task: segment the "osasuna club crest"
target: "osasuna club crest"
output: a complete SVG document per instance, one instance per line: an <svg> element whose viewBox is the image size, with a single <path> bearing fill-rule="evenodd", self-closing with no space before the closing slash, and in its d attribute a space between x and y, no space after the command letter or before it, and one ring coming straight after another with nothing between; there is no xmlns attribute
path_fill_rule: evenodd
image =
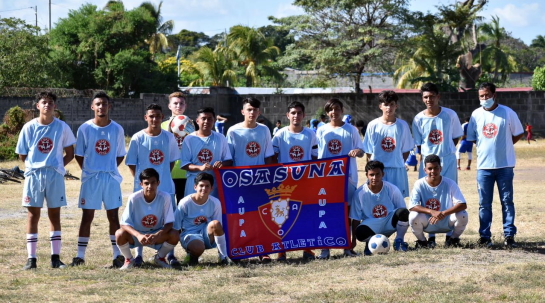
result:
<svg viewBox="0 0 545 303"><path fill-rule="evenodd" d="M254 141L252 141L248 143L246 147L246 154L251 157L253 158L258 156L260 153L261 149L260 144Z"/></svg>
<svg viewBox="0 0 545 303"><path fill-rule="evenodd" d="M297 185L289 186L285 186L282 184L277 187L273 187L272 189L265 189L270 199L268 203L261 205L258 209L261 220L269 231L278 238L283 239L289 232L297 220L301 210L302 202L291 200L290 197Z"/></svg>
<svg viewBox="0 0 545 303"><path fill-rule="evenodd" d="M48 153L53 149L54 144L52 139L45 137L41 139L40 139L37 145L38 149L41 153L47 154Z"/></svg>
<svg viewBox="0 0 545 303"><path fill-rule="evenodd" d="M211 162L213 158L213 152L208 149L204 148L200 150L197 156L198 160L202 163L204 164L208 163L212 163Z"/></svg>
<svg viewBox="0 0 545 303"><path fill-rule="evenodd" d="M439 211L441 207L440 201L436 199L432 198L427 201L425 207L432 210Z"/></svg>
<svg viewBox="0 0 545 303"><path fill-rule="evenodd" d="M289 156L291 160L296 161L300 161L303 159L304 155L304 149L300 146L294 145L296 146L292 146L289 151Z"/></svg>
<svg viewBox="0 0 545 303"><path fill-rule="evenodd" d="M333 139L328 142L327 147L329 152L334 155L339 154L342 150L342 145L341 141L337 140L338 139Z"/></svg>
<svg viewBox="0 0 545 303"><path fill-rule="evenodd" d="M382 140L381 145L382 149L386 152L393 152L396 146L396 142L394 138L390 137L386 137Z"/></svg>
<svg viewBox="0 0 545 303"><path fill-rule="evenodd" d="M156 226L158 222L158 218L154 215L152 214L150 214L142 218L141 222L144 227L148 228L152 228Z"/></svg>
<svg viewBox="0 0 545 303"><path fill-rule="evenodd" d="M442 143L443 141L443 134L440 130L436 129L435 129L431 131L428 137L430 142L435 145L438 145Z"/></svg>
<svg viewBox="0 0 545 303"><path fill-rule="evenodd" d="M376 218L382 218L387 216L388 214L388 210L384 205L378 204L373 209L373 217Z"/></svg>
<svg viewBox="0 0 545 303"><path fill-rule="evenodd" d="M489 138L493 138L497 135L498 131L498 127L493 123L487 123L483 128L482 132L485 137L491 139Z"/></svg>
<svg viewBox="0 0 545 303"><path fill-rule="evenodd" d="M149 157L150 162L154 165L159 165L163 163L164 159L164 155L162 151L158 149L155 149L150 152Z"/></svg>
<svg viewBox="0 0 545 303"><path fill-rule="evenodd" d="M110 151L110 144L107 140L103 139L101 139L97 141L95 145L95 151L100 155L105 155L109 153Z"/></svg>

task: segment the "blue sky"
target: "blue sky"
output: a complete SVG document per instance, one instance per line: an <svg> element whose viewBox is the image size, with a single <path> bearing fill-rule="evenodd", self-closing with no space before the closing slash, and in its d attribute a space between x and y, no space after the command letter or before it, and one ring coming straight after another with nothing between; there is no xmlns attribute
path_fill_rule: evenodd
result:
<svg viewBox="0 0 545 303"><path fill-rule="evenodd" d="M165 20L175 20L175 32L185 29L202 32L210 36L221 32L234 25L241 24L256 27L270 24L267 17L271 15L281 17L303 13L301 9L292 5L293 0L165 0L162 9ZM545 1L539 0L520 0L516 1L498 0L489 0L489 3L480 15L490 20L493 15L499 16L501 25L515 37L520 38L528 45L538 35L545 35ZM19 0L15 1L1 0L0 5L0 14L1 18L10 17L20 18L32 24L35 23L34 5L38 7L38 25L43 28L48 27L49 19L48 0ZM107 0L91 0L87 1L69 0L51 0L53 27L58 18L66 18L69 10L77 10L85 2L91 3L100 7L104 6ZM453 3L457 0L411 0L410 5L411 10L436 12L436 4L448 4ZM130 10L143 2L142 0L124 0L125 7ZM152 3L159 4L158 0L151 0Z"/></svg>

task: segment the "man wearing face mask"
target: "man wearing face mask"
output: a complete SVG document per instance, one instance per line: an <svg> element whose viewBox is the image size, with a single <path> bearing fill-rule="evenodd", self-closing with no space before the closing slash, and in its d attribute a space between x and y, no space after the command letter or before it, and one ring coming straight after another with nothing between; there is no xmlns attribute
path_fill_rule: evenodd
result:
<svg viewBox="0 0 545 303"><path fill-rule="evenodd" d="M479 197L479 214L480 224L479 231L480 237L479 244L486 247L492 247L491 234L492 206L494 183L497 184L502 207L504 236L505 240L504 245L509 248L518 248L514 238L517 231L514 223L515 217L515 207L513 201L513 180L514 174L513 170L516 163L514 145L524 134L522 125L516 113L509 107L498 104L496 97L496 86L491 83L484 83L479 86L478 94L481 106L472 113L467 130L467 141L476 141L477 153L477 178Z"/></svg>

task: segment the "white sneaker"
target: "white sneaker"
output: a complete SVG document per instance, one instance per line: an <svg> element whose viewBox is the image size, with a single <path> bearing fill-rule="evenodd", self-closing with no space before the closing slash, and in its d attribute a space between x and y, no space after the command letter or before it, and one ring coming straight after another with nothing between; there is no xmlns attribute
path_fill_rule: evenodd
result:
<svg viewBox="0 0 545 303"><path fill-rule="evenodd" d="M121 270L126 270L134 267L134 258L132 259L125 259L125 263L123 265L120 269Z"/></svg>
<svg viewBox="0 0 545 303"><path fill-rule="evenodd" d="M347 257L356 257L360 255L361 254L359 254L354 251L350 249L345 249L344 252L344 256Z"/></svg>
<svg viewBox="0 0 545 303"><path fill-rule="evenodd" d="M155 264L160 266L164 268L172 268L171 266L166 259L166 257L160 258L157 253L154 258L154 262Z"/></svg>
<svg viewBox="0 0 545 303"><path fill-rule="evenodd" d="M330 258L330 249L322 249L320 255L316 258L319 259L326 260Z"/></svg>

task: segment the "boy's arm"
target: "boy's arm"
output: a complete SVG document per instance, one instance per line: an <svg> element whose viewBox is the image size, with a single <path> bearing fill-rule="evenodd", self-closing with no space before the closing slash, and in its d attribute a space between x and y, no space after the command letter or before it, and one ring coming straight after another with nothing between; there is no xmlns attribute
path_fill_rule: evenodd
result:
<svg viewBox="0 0 545 303"><path fill-rule="evenodd" d="M118 166L123 162L124 158L124 156L120 156L122 157L117 157L116 160L117 166Z"/></svg>
<svg viewBox="0 0 545 303"><path fill-rule="evenodd" d="M121 225L121 229L122 229L131 235L137 238L142 245L148 245L144 239L145 237L146 236L142 234L132 227L133 226L127 225Z"/></svg>
<svg viewBox="0 0 545 303"><path fill-rule="evenodd" d="M25 161L27 157L27 155L19 155L19 159L23 162L25 162Z"/></svg>
<svg viewBox="0 0 545 303"><path fill-rule="evenodd" d="M84 157L76 155L75 156L76 162L77 162L80 168L80 169L84 169L83 168Z"/></svg>
<svg viewBox="0 0 545 303"><path fill-rule="evenodd" d="M63 158L63 163L65 167L70 161L72 161L74 158L74 147L75 146L71 145L64 148L65 154Z"/></svg>
<svg viewBox="0 0 545 303"><path fill-rule="evenodd" d="M130 171L133 177L135 177L136 169L136 165L128 165Z"/></svg>
<svg viewBox="0 0 545 303"><path fill-rule="evenodd" d="M429 223L434 224L447 217L451 214L459 212L464 210L468 208L466 203L458 203L446 210L439 212L439 216L433 216L431 217Z"/></svg>

